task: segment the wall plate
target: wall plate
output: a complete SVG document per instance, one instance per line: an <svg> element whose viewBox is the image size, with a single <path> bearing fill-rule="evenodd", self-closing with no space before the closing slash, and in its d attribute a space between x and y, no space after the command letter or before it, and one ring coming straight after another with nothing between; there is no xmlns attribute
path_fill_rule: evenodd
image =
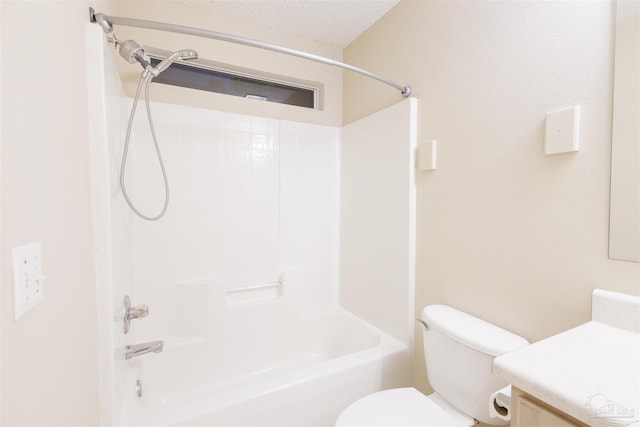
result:
<svg viewBox="0 0 640 427"><path fill-rule="evenodd" d="M41 243L35 243L12 249L13 261L14 306L14 320L18 320L43 300L43 281L45 277L42 274L41 251Z"/></svg>
<svg viewBox="0 0 640 427"><path fill-rule="evenodd" d="M575 106L570 108L549 112L546 114L545 125L545 155L575 152L579 150L580 106Z"/></svg>

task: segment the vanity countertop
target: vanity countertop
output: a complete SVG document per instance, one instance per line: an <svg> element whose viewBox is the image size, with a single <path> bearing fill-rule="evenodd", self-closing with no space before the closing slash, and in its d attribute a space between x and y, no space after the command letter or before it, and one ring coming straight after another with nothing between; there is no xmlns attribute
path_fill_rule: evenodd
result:
<svg viewBox="0 0 640 427"><path fill-rule="evenodd" d="M577 327L496 358L493 365L493 372L516 387L579 420L590 425L600 425L607 424L640 426L640 334L637 329L638 325L634 323L636 302L619 310L610 310L611 306L595 301L595 292L593 320ZM619 315L630 308L634 314L631 327L626 327L619 322ZM613 313L613 319L601 316L602 312Z"/></svg>

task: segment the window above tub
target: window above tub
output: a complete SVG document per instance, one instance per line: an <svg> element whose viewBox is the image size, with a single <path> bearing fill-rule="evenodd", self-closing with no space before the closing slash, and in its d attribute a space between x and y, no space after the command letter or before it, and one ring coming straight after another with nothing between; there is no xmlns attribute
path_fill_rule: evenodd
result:
<svg viewBox="0 0 640 427"><path fill-rule="evenodd" d="M263 73L255 70L243 69L203 59L186 61L176 61L158 77L154 78L154 82L170 85L265 101L314 109L319 109L321 84L312 82L303 82L292 78ZM151 47L145 45L144 49L154 66L172 53Z"/></svg>

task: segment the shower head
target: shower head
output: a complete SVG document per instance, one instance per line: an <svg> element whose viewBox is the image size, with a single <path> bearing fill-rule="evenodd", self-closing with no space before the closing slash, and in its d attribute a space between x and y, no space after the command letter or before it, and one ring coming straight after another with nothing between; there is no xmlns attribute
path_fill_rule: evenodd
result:
<svg viewBox="0 0 640 427"><path fill-rule="evenodd" d="M164 71L177 59L182 60L192 60L198 58L198 54L195 50L189 49L183 49L175 52L165 59L158 64L155 68L157 72L156 76Z"/></svg>
<svg viewBox="0 0 640 427"><path fill-rule="evenodd" d="M145 75L151 74L156 77L165 70L176 60L190 60L198 58L198 54L195 50L189 49L180 50L173 53L161 62L154 68L146 57L143 48L138 43L133 40L127 40L120 43L120 47L119 52L122 57L130 63L134 63L139 62L145 69Z"/></svg>
<svg viewBox="0 0 640 427"><path fill-rule="evenodd" d="M121 56L131 64L138 62L146 69L150 65L149 61L145 58L145 54L143 49L138 43L133 40L126 40L120 44L119 52Z"/></svg>

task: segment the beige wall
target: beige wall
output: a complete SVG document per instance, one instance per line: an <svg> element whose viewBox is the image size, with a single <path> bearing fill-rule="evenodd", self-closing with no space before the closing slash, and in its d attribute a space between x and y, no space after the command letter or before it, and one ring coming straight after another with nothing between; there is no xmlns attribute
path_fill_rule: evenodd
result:
<svg viewBox="0 0 640 427"><path fill-rule="evenodd" d="M305 81L322 83L323 89L322 111L253 100L230 96L157 84L151 87L151 98L158 101L282 119L337 126L342 122L342 69L290 56L237 44L180 34L121 26L114 29L119 40L135 39L138 43L170 51L188 48L195 49L201 58L221 63ZM306 52L340 61L342 57L341 49L273 32L254 25L248 25L232 19L220 17L195 8L188 8L176 1L159 0L155 1L122 1L114 3L113 15L182 25L235 35ZM120 71L128 95L133 96L141 71L139 64L130 64L118 57L116 63Z"/></svg>
<svg viewBox="0 0 640 427"><path fill-rule="evenodd" d="M2 242L2 229L1 225L2 221L2 195L1 191L2 185L2 177L1 170L2 154L1 156L2 148L2 135L0 131L0 246ZM1 52L2 42L2 31L0 31L0 130L2 129L2 106L3 102L1 101L2 97L2 56ZM0 424L2 424L2 386L1 382L2 374L2 329L0 325ZM4 310L2 304L3 300L2 293L2 281L3 261L3 257L0 255L0 322ZM2 22L2 8L0 4L0 25Z"/></svg>
<svg viewBox="0 0 640 427"><path fill-rule="evenodd" d="M88 17L88 3L81 1L21 2L1 1L1 105L2 117L1 140L2 153L1 166L1 261L2 266L0 302L2 345L0 425L97 425L99 416L96 299L90 205L85 46L85 27ZM43 269L46 276L44 301L17 322L13 322L11 251L13 247L37 241L42 243Z"/></svg>
<svg viewBox="0 0 640 427"><path fill-rule="evenodd" d="M344 51L344 60L413 86L414 94L419 97L419 142L437 138L439 169L418 175L418 227L416 313L426 304L443 303L457 307L535 341L587 321L590 317L590 293L596 287L639 294L640 264L607 259L608 211L611 131L613 28L613 4L605 2L453 2L404 0ZM574 103L581 106L581 147L578 153L544 156L543 144L545 112ZM375 82L345 73L344 115L347 123L397 101L397 93ZM428 388L422 361L421 337L416 336L416 384L426 392Z"/></svg>

